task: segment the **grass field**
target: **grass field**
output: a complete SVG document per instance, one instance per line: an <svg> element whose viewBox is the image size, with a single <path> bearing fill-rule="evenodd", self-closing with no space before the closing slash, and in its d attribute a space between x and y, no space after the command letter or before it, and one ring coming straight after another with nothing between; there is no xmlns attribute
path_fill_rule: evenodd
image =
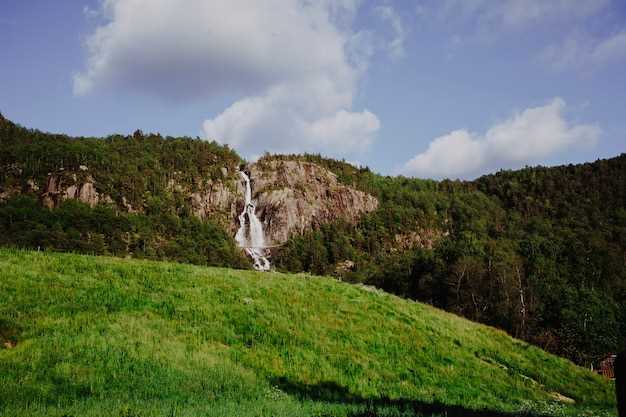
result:
<svg viewBox="0 0 626 417"><path fill-rule="evenodd" d="M0 416L118 416L391 416L434 415L488 417L562 415L615 416L612 384L587 371L500 332L427 306L363 287L349 285L328 278L199 267L179 264L0 249Z"/></svg>

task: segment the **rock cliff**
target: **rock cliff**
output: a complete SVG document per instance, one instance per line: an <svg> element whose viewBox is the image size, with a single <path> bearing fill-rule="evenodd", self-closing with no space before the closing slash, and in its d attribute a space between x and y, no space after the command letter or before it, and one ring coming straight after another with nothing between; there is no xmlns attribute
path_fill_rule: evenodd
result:
<svg viewBox="0 0 626 417"><path fill-rule="evenodd" d="M339 183L335 174L313 163L291 160L264 160L249 167L252 182L253 196L257 201L257 215L263 222L267 240L273 244L283 243L292 235L299 234L323 224L341 220L353 223L365 214L374 210L378 207L377 199L365 193Z"/></svg>
<svg viewBox="0 0 626 417"><path fill-rule="evenodd" d="M339 183L336 176L326 169L312 163L293 160L264 160L244 167L250 175L252 185L253 199L257 201L257 216L263 223L268 245L279 245L295 234L299 234L323 224L340 220L355 223L361 216L378 208L378 201L372 196ZM193 214L202 219L212 219L223 225L233 236L239 226L238 216L244 205L244 189L242 179L233 172L237 167L223 168L221 180L195 179L193 186L179 179L175 172L165 186L166 192L179 196ZM145 204L130 203L123 195L116 200L98 190L98 181L86 165L74 172L62 169L48 175L45 181L40 184L31 179L23 186L0 184L0 202L20 193L37 195L42 205L49 208L55 208L65 200L74 199L94 207L99 204L111 205L122 211L137 213L145 212Z"/></svg>
<svg viewBox="0 0 626 417"><path fill-rule="evenodd" d="M96 191L93 177L90 175L83 176L79 179L76 173L72 173L68 175L58 174L51 174L49 175L40 195L41 202L46 207L53 208L59 205L62 201L70 199L75 199L87 204L93 208L99 203L113 204L113 200L108 196L102 195ZM31 181L31 190L38 191L40 187Z"/></svg>
<svg viewBox="0 0 626 417"><path fill-rule="evenodd" d="M234 179L225 175L224 179L218 181L206 180L199 180L195 191L192 191L179 183L173 182L172 189L183 195L185 199L189 204L193 214L203 220L210 219L216 220L224 226L233 236L239 226L237 218L243 204L243 198L244 188L238 178Z"/></svg>

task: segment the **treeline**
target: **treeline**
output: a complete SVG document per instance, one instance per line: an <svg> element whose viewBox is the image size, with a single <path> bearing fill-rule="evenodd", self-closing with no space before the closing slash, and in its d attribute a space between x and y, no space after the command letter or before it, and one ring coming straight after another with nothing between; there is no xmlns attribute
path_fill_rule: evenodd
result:
<svg viewBox="0 0 626 417"><path fill-rule="evenodd" d="M247 268L250 264L217 218L201 221L191 214L188 192L196 191L207 180L224 180L234 175L241 158L226 146L198 139L163 137L157 134L145 135L140 130L129 136L114 135L104 138L78 138L41 132L16 125L0 115L0 194L18 190L18 194L0 205L0 244L45 250L73 251L93 254L168 260L209 265ZM37 199L37 191L32 189L34 182L41 190L51 173L71 182L74 176L90 177L98 193L110 197L112 202L94 207L72 200L62 202L53 210L45 209ZM185 188L186 192L177 192L177 187L171 187L172 182ZM125 209L129 206L133 208L133 214Z"/></svg>
<svg viewBox="0 0 626 417"><path fill-rule="evenodd" d="M223 228L210 221L202 221L192 216L183 217L170 214L134 214L122 213L108 206L100 205L94 208L75 200L64 201L59 207L52 210L46 209L32 196L25 195L13 198L0 206L0 245L43 250L66 251L99 255L108 255L122 257L131 256L136 258L166 260L215 266L226 266L238 268L249 268L249 262Z"/></svg>
<svg viewBox="0 0 626 417"><path fill-rule="evenodd" d="M211 180L224 179L223 168L228 168L226 176L232 176L241 159L237 154L226 146L200 139L164 137L158 134L145 134L139 130L128 136L114 135L104 138L75 138L64 135L46 133L17 125L0 116L0 186L28 189L27 181L32 180L41 185L45 183L49 173L57 173L62 170L81 174L81 166L88 167L88 174L93 177L97 191L112 198L117 204L122 205L122 196L132 207L140 207L147 202L155 207L179 212L184 209L184 202L174 200L167 184L173 180L195 192L200 185L198 179Z"/></svg>
<svg viewBox="0 0 626 417"><path fill-rule="evenodd" d="M365 168L356 168L344 162L326 159L318 155L289 155L325 166L335 172L340 180L379 197L380 209L365 217L356 227L344 224L329 225L300 237L292 238L275 257L275 264L287 270L305 270L320 274L333 274L345 280L370 284L402 296L426 302L475 320L502 328L513 334L586 366L625 347L626 321L626 155L589 164L550 168L532 168L486 176L472 182L446 181L437 182L375 175ZM413 248L402 248L403 237L412 231L435 242L416 241Z"/></svg>

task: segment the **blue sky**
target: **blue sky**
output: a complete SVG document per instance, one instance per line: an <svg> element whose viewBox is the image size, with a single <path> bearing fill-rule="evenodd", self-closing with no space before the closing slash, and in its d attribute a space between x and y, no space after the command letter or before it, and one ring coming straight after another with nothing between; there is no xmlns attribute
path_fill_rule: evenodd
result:
<svg viewBox="0 0 626 417"><path fill-rule="evenodd" d="M137 129L165 134L207 137L229 144L250 160L264 152L318 152L369 166L381 173L437 178L472 178L495 169L589 161L626 152L626 3L621 0L432 0L421 1L297 0L58 0L0 0L0 112L20 124L48 131L93 136L131 132Z"/></svg>

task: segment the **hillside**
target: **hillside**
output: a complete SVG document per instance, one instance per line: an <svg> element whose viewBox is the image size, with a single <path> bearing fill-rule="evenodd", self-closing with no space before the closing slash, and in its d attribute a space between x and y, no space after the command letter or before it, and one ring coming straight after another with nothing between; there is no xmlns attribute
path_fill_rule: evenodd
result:
<svg viewBox="0 0 626 417"><path fill-rule="evenodd" d="M500 329L586 367L626 347L626 174L626 155L586 164L501 172L471 181L437 181L385 176L319 155L266 155L254 163L247 163L228 147L198 139L163 137L157 134L114 135L104 138L76 138L27 129L0 117L0 245L5 246L170 261L224 267L251 268L251 263L234 240L244 202L244 187L236 171L244 168L250 175L257 214L269 243L273 268L285 272L309 272L373 286L405 298L421 301Z"/></svg>
<svg viewBox="0 0 626 417"><path fill-rule="evenodd" d="M101 254L182 261L219 266L237 266L250 265L234 247L232 238L239 227L239 215L243 207L244 188L239 171L244 170L252 175L256 204L264 223L268 242L272 245L282 244L290 237L327 223L343 221L353 224L363 215L376 209L379 201L365 193L342 184L333 173L315 164L298 160L247 164L227 146L188 137L174 138L137 131L130 136L114 135L104 138L77 138L31 130L15 124L0 115L0 204L5 203L2 217L9 219L0 226L3 231L0 242L35 248L71 250Z"/></svg>
<svg viewBox="0 0 626 417"><path fill-rule="evenodd" d="M614 415L613 386L598 376L489 327L483 326L420 303L408 301L370 288L312 276L254 272L145 261L0 249L0 393L0 414L10 416L147 416L168 415L309 416L444 415L453 416ZM577 402L573 406L565 396Z"/></svg>
<svg viewBox="0 0 626 417"><path fill-rule="evenodd" d="M317 163L335 172L342 181L374 196L380 201L379 209L361 219L357 226L335 223L291 239L276 255L275 263L289 270L306 270L318 274L335 274L345 280L367 283L405 297L423 301L475 320L502 328L514 335L587 366L604 357L607 353L620 351L626 347L626 232L626 153L618 157L586 164L547 168L541 167L502 172L467 182L445 180L440 182L399 177L384 177L342 162L311 155L289 155L280 158L297 158ZM353 261L348 269L337 268L345 258Z"/></svg>

